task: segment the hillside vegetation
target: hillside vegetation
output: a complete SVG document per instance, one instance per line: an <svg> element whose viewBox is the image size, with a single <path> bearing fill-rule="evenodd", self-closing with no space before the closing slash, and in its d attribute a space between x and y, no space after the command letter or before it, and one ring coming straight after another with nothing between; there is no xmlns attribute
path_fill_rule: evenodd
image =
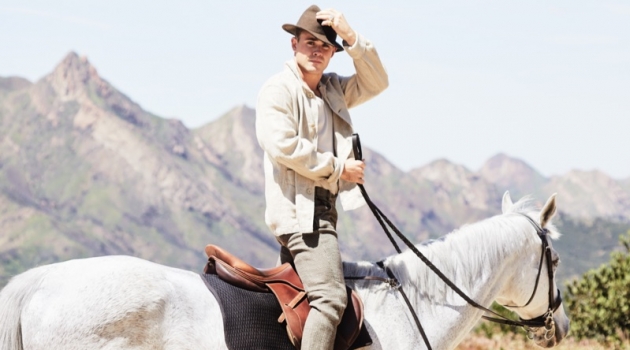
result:
<svg viewBox="0 0 630 350"><path fill-rule="evenodd" d="M608 263L589 271L580 278L571 282L567 288L566 306L573 319L571 326L571 331L574 336L580 339L594 339L615 347L619 347L630 342L630 231L620 238L620 243L624 246L624 250L613 252Z"/></svg>

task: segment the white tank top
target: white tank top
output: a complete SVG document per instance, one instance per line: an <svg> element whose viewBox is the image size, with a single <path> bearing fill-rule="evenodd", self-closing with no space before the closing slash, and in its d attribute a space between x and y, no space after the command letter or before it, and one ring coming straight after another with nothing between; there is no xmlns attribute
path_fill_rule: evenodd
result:
<svg viewBox="0 0 630 350"><path fill-rule="evenodd" d="M324 102L322 98L316 97L319 112L318 119L318 150L321 152L329 152L334 153L333 144L332 114L330 109L328 105Z"/></svg>
<svg viewBox="0 0 630 350"><path fill-rule="evenodd" d="M318 141L317 143L318 151L323 153L327 152L334 153L334 143L333 139L334 135L332 111L322 98L316 96L316 101L318 108ZM335 194L338 192L338 183L330 184L325 180L316 182L316 186L324 188Z"/></svg>

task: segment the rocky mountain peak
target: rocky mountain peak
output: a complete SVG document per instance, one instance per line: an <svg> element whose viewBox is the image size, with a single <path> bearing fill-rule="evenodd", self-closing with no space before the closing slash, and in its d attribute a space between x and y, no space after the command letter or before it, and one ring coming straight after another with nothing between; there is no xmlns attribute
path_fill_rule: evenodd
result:
<svg viewBox="0 0 630 350"><path fill-rule="evenodd" d="M229 113L235 116L239 116L242 118L246 116L251 117L255 116L255 111L254 109L249 107L245 104L241 104L233 108Z"/></svg>
<svg viewBox="0 0 630 350"><path fill-rule="evenodd" d="M487 160L477 173L487 181L496 185L500 192L510 190L518 196L528 194L530 194L548 180L536 171L536 170L520 159L514 158L502 153L500 153Z"/></svg>
<svg viewBox="0 0 630 350"><path fill-rule="evenodd" d="M442 158L434 161L420 168L410 171L409 174L419 180L423 179L431 181L437 200L441 200L445 208L450 212L457 212L462 218L467 217L474 217L481 212L485 213L490 212L494 212L496 206L498 195L493 185L487 182L477 174L471 171L464 166Z"/></svg>
<svg viewBox="0 0 630 350"><path fill-rule="evenodd" d="M243 104L231 109L218 119L195 130L194 133L207 148L210 154L217 157L220 164L231 171L239 181L241 185L252 191L258 191L263 188L261 173L263 168L262 163L262 150L258 144L255 129L255 110Z"/></svg>
<svg viewBox="0 0 630 350"><path fill-rule="evenodd" d="M553 176L547 187L552 189L557 192L562 194L562 200L565 205L565 209L574 216L584 218L591 218L602 217L612 219L618 221L630 222L630 193L623 187L623 183L620 183L601 171L597 170L584 171L580 170L573 170L562 176ZM576 189L582 189L577 192Z"/></svg>
<svg viewBox="0 0 630 350"><path fill-rule="evenodd" d="M74 52L69 52L66 56L56 67L51 74L44 78L49 82L53 88L61 97L70 98L77 97L85 92L85 88L90 81L94 82L98 85L102 85L103 83L96 70L90 63L86 56L80 56Z"/></svg>
<svg viewBox="0 0 630 350"><path fill-rule="evenodd" d="M0 77L0 91L10 91L22 89L28 87L32 85L32 83L26 79L19 77L14 76L12 77Z"/></svg>
<svg viewBox="0 0 630 350"><path fill-rule="evenodd" d="M255 133L255 123L256 113L255 109L251 108L244 104L243 104L236 107L228 113L232 115L232 122L236 124L240 124L243 129L241 132L247 132L251 136L253 141L256 142Z"/></svg>
<svg viewBox="0 0 630 350"><path fill-rule="evenodd" d="M413 171L413 172L422 177L433 181L449 179L448 180L453 183L461 183L465 182L467 178L473 175L472 172L462 165L456 164L442 158L443 159L438 159L424 166Z"/></svg>
<svg viewBox="0 0 630 350"><path fill-rule="evenodd" d="M512 176L517 174L522 177L524 176L529 177L539 175L533 168L523 161L519 159L511 157L503 153L499 153L486 161L479 172L482 176L492 182L496 182L498 179Z"/></svg>

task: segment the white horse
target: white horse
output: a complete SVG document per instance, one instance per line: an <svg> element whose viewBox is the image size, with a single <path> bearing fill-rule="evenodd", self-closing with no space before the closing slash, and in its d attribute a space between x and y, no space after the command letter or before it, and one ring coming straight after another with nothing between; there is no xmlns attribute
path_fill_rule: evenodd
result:
<svg viewBox="0 0 630 350"><path fill-rule="evenodd" d="M216 300L196 273L163 266L136 258L123 256L110 256L69 261L35 268L13 278L0 294L0 350L144 349L226 349L221 312ZM560 236L549 222L556 210L555 195L550 198L540 212L533 212L525 200L513 204L507 191L503 199L503 214L464 227L439 239L416 247L472 299L487 307L495 300L502 305L525 305L532 294L537 279L541 250L541 241L533 225L521 215L514 213L524 213L550 230L552 238ZM400 282L423 326L433 349L453 349L483 316L481 311L469 305L449 288L410 251L387 258L385 262ZM374 281L351 281L350 285L358 291L365 305L365 323L374 343L365 349L419 349L426 348L407 307L402 301L398 290ZM550 286L545 259L537 290L527 307L512 309L523 319L535 318L548 312L548 288L557 293L555 282ZM553 314L555 333L545 336L544 329L533 330L534 340L540 346L553 347L568 333L569 321L561 305ZM346 276L371 275L388 276L372 262L344 263ZM551 263L557 266L557 253Z"/></svg>

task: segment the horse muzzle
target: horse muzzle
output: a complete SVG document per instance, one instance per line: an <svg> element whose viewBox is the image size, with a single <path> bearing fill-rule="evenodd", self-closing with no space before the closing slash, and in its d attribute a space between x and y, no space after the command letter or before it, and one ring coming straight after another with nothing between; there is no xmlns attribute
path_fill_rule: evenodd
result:
<svg viewBox="0 0 630 350"><path fill-rule="evenodd" d="M532 339L539 347L548 348L554 347L557 345L567 336L569 331L570 321L566 315L561 304L555 313L547 315L544 327L526 328L528 338Z"/></svg>

